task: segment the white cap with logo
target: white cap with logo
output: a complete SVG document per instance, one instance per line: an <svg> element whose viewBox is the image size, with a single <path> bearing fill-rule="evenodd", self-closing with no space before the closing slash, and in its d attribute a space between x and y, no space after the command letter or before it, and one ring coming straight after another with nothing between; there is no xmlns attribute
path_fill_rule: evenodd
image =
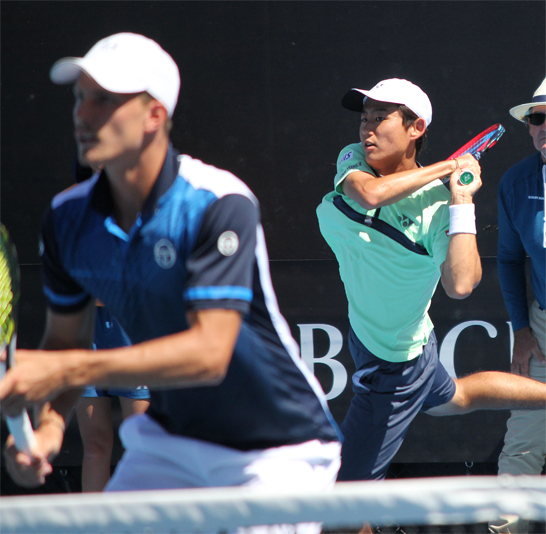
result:
<svg viewBox="0 0 546 534"><path fill-rule="evenodd" d="M178 98L180 86L180 77L178 68L172 57L154 41L142 35L131 33L118 33L105 38L96 43L83 58L77 57L66 57L56 62L50 70L50 79L57 84L75 83L82 71L92 78L96 83L109 92L124 94L147 92L164 105L170 118L172 117Z"/></svg>
<svg viewBox="0 0 546 534"><path fill-rule="evenodd" d="M432 120L432 105L427 95L416 85L404 79L393 78L384 80L375 85L371 90L365 90L354 88L344 95L342 101L342 105L347 109L355 111L362 112L364 104L367 98L381 102L393 103L407 106L412 111L420 118L424 119L428 128Z"/></svg>

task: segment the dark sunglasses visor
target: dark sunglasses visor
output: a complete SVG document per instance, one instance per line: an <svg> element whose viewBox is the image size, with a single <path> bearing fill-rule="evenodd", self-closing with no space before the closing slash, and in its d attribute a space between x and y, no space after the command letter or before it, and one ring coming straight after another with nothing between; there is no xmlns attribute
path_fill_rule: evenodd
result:
<svg viewBox="0 0 546 534"><path fill-rule="evenodd" d="M526 116L526 117L531 125L536 126L542 125L545 121L546 113L533 113Z"/></svg>

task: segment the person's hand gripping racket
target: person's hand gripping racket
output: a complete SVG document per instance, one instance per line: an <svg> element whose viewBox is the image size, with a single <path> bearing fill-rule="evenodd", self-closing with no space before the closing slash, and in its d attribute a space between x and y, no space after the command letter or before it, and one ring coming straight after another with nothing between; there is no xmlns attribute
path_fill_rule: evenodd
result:
<svg viewBox="0 0 546 534"><path fill-rule="evenodd" d="M482 187L481 174L481 168L479 163L472 154L466 154L456 158L457 168L449 177L450 181L449 186L453 198L455 195L472 196Z"/></svg>
<svg viewBox="0 0 546 534"><path fill-rule="evenodd" d="M15 247L11 242L6 228L0 224L0 358L1 362L0 369L0 378L2 378L8 368L14 364L17 333L17 315L20 290L20 278ZM32 451L36 444L30 419L25 409L16 415L6 418L8 427L14 439L17 449L32 457Z"/></svg>
<svg viewBox="0 0 546 534"><path fill-rule="evenodd" d="M27 412L24 408L6 417L8 428L11 434L6 440L4 453L5 459L5 467L16 483L22 486L32 487L45 482L45 476L51 472L52 468L46 457L47 453L42 454ZM13 365L15 358L15 353L17 334L17 315L20 290L20 279L15 246L11 243L7 230L0 222L0 379L4 376L6 369Z"/></svg>

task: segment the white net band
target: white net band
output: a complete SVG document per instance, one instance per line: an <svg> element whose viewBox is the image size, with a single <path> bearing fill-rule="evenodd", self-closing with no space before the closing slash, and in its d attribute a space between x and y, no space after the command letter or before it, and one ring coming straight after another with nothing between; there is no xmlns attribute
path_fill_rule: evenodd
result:
<svg viewBox="0 0 546 534"><path fill-rule="evenodd" d="M0 501L0 533L38 534L157 533L165 534L230 532L245 526L320 521L329 529L351 524L356 525L366 521L384 525L395 524L412 525L482 523L510 513L532 521L546 521L546 478L537 476L457 477L393 480L370 482L338 483L332 490L299 495L288 488L284 491L258 491L243 487L128 492L93 494L70 494L39 496L3 497Z"/></svg>

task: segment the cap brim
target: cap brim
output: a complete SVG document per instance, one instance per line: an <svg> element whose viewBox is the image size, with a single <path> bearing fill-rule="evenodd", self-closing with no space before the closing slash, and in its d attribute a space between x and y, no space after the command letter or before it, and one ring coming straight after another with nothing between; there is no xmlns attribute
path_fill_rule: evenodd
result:
<svg viewBox="0 0 546 534"><path fill-rule="evenodd" d="M82 58L71 57L67 57L56 62L52 67L50 71L50 78L53 83L61 85L73 83L77 80L83 70L80 64Z"/></svg>
<svg viewBox="0 0 546 534"><path fill-rule="evenodd" d="M125 73L119 68L116 77L112 77L111 69L107 66L89 62L85 58L67 57L56 62L51 69L50 74L50 78L52 82L60 85L74 83L76 82L82 73L84 73L91 78L101 87L107 91L120 94L135 94L147 90L146 85L140 80L136 80L130 75L134 72L129 68Z"/></svg>
<svg viewBox="0 0 546 534"><path fill-rule="evenodd" d="M364 103L365 99L368 98L375 100L372 95L370 97L371 90L365 90L353 88L348 92L345 95L342 100L342 106L349 110L361 112L363 111ZM386 100L382 99L376 101L389 103L394 104L400 104L402 103L391 100Z"/></svg>
<svg viewBox="0 0 546 534"><path fill-rule="evenodd" d="M362 90L354 88L345 94L342 100L342 106L347 109L353 111L362 112L363 110L365 97L367 97L367 91Z"/></svg>

